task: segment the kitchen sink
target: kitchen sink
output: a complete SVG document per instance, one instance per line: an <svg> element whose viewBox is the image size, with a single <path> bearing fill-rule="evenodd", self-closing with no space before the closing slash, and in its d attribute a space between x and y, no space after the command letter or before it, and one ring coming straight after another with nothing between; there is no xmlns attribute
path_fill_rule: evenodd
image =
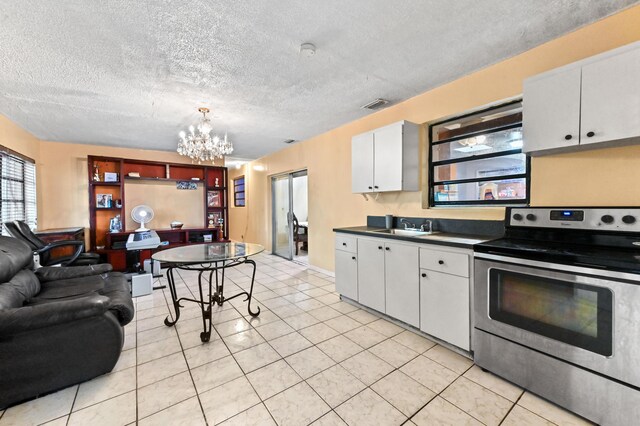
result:
<svg viewBox="0 0 640 426"><path fill-rule="evenodd" d="M430 235L435 232L431 232L423 231L416 229L383 229L377 230L371 232L380 233L391 234L401 236L414 236L418 237L421 236Z"/></svg>

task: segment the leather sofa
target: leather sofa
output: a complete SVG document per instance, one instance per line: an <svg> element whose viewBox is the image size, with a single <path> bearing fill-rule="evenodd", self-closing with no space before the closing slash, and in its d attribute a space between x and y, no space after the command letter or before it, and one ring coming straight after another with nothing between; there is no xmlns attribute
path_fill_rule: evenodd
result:
<svg viewBox="0 0 640 426"><path fill-rule="evenodd" d="M33 271L33 256L31 248L15 238L0 236L0 409L31 398L48 393L82 382L111 371L119 358L124 341L124 326L134 318L134 308L125 275L113 271L110 264L69 267L43 267Z"/></svg>

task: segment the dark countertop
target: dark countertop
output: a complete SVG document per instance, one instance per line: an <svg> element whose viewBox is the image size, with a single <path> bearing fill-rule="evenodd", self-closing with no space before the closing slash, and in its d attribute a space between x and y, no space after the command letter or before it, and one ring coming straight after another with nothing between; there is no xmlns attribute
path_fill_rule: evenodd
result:
<svg viewBox="0 0 640 426"><path fill-rule="evenodd" d="M482 235L461 234L448 232L435 232L432 234L421 236L405 236L374 232L385 228L378 227L360 226L355 227L333 228L333 232L359 235L380 238L412 242L414 243L431 244L462 248L471 249L474 245L501 237L501 235L490 236Z"/></svg>

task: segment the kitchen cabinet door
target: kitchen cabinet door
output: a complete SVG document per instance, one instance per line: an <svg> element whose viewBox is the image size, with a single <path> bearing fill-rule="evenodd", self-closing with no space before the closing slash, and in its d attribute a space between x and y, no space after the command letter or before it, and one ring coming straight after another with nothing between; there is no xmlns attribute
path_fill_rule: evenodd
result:
<svg viewBox="0 0 640 426"><path fill-rule="evenodd" d="M358 299L357 260L356 254L340 250L335 250L335 283L336 291L342 295L355 301L359 300Z"/></svg>
<svg viewBox="0 0 640 426"><path fill-rule="evenodd" d="M565 148L580 145L580 107L581 85L581 67L575 67L547 75L532 78L524 81L523 102L523 152L533 154L540 151Z"/></svg>
<svg viewBox="0 0 640 426"><path fill-rule="evenodd" d="M358 287L358 301L362 304L385 314L385 278L384 243L380 241L359 238L357 242L358 260L357 265Z"/></svg>
<svg viewBox="0 0 640 426"><path fill-rule="evenodd" d="M389 191L401 191L403 187L403 123L400 122L375 130L374 135L374 189L376 192Z"/></svg>
<svg viewBox="0 0 640 426"><path fill-rule="evenodd" d="M373 192L374 178L374 135L372 131L364 134L357 135L352 138L352 193L362 193Z"/></svg>
<svg viewBox="0 0 640 426"><path fill-rule="evenodd" d="M593 63L585 64L582 68L582 100L581 123L581 144L592 144L610 141L624 140L640 136L640 48L635 48Z"/></svg>
<svg viewBox="0 0 640 426"><path fill-rule="evenodd" d="M470 350L470 287L468 278L462 277L426 270L420 270L420 329L424 332L441 339L465 350Z"/></svg>
<svg viewBox="0 0 640 426"><path fill-rule="evenodd" d="M409 245L392 243L385 243L385 274L386 314L416 327L420 326L419 281L419 251L418 247Z"/></svg>

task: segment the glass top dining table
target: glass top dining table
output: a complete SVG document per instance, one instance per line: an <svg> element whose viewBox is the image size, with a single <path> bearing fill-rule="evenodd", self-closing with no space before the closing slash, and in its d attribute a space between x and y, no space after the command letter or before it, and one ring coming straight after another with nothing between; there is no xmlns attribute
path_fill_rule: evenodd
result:
<svg viewBox="0 0 640 426"><path fill-rule="evenodd" d="M264 247L258 244L251 243L229 242L222 242L220 243L213 243L190 245L159 251L153 255L154 261L166 262L166 263L186 265L191 264L203 264L213 262L231 261L255 255L264 251Z"/></svg>
<svg viewBox="0 0 640 426"><path fill-rule="evenodd" d="M216 242L218 243L195 244L163 250L153 254L152 260L164 263L167 268L166 273L168 284L173 302L174 312L173 318L169 315L164 321L165 325L174 326L180 318L181 301L189 301L199 304L202 312L203 332L199 335L203 343L210 340L212 324L212 309L216 303L220 307L224 302L244 295L249 315L256 318L260 312L260 306L254 311L251 307L252 295L256 271L256 262L248 258L264 251L264 247L258 244L235 242ZM252 268L248 274L251 278L248 291L244 290L230 297L224 296L225 271L230 268L234 268L242 265L248 265ZM197 282L198 288L197 295L183 293L179 295L174 274L174 270L183 270L197 272ZM188 288L191 283L193 275L180 276ZM234 288L241 287L237 283Z"/></svg>

